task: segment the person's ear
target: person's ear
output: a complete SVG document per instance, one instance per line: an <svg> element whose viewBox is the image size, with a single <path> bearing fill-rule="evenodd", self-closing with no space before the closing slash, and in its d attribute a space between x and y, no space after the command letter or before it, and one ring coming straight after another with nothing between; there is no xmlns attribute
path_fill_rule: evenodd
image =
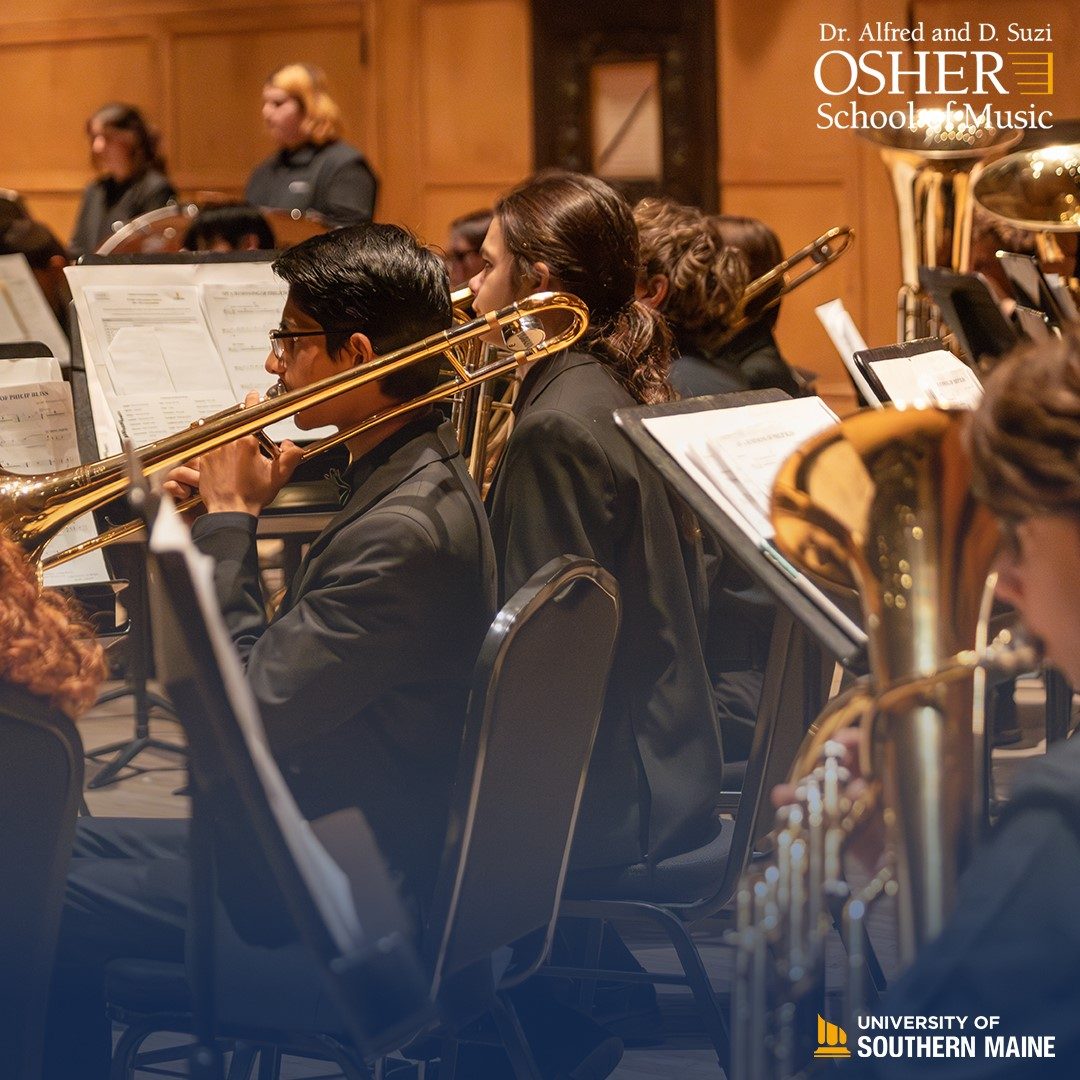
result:
<svg viewBox="0 0 1080 1080"><path fill-rule="evenodd" d="M670 292L670 280L666 275L656 274L644 280L639 280L636 289L636 298L647 307L660 312Z"/></svg>
<svg viewBox="0 0 1080 1080"><path fill-rule="evenodd" d="M360 332L354 332L343 346L336 359L349 359L348 367L355 367L369 362L376 356L371 342L368 336Z"/></svg>
<svg viewBox="0 0 1080 1080"><path fill-rule="evenodd" d="M546 262L538 261L533 264L533 268L535 279L533 283L530 283L534 291L547 291L554 288L555 278Z"/></svg>
<svg viewBox="0 0 1080 1080"><path fill-rule="evenodd" d="M244 251L254 251L259 250L259 238L253 233L247 233L242 236L237 246L237 250Z"/></svg>

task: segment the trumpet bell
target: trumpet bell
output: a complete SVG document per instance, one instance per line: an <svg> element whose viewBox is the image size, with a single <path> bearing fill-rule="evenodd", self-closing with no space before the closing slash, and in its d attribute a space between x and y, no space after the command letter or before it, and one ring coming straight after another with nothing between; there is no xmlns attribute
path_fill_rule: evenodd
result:
<svg viewBox="0 0 1080 1080"><path fill-rule="evenodd" d="M1037 150L1014 153L986 167L974 187L974 199L987 211L1017 228L1046 232L1080 232L1080 142L1046 147Z"/></svg>

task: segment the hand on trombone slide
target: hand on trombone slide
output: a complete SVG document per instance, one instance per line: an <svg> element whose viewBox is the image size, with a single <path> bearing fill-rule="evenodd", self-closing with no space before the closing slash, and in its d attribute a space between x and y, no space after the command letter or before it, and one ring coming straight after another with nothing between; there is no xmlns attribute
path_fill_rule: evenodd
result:
<svg viewBox="0 0 1080 1080"><path fill-rule="evenodd" d="M163 488L175 501L182 501L197 493L201 496L207 512L242 512L257 516L288 481L303 456L303 449L287 439L277 446L265 436L250 435L230 442L169 471ZM260 394L253 390L245 396L244 406L248 407L259 402Z"/></svg>

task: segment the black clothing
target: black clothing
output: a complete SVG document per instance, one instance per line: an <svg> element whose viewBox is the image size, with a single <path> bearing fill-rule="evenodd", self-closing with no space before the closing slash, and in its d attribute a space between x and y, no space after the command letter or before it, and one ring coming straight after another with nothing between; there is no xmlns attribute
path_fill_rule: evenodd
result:
<svg viewBox="0 0 1080 1080"><path fill-rule="evenodd" d="M91 182L84 191L75 227L69 247L73 258L93 252L121 226L150 211L158 209L176 201L176 192L167 177L152 167L136 179L120 182L108 177Z"/></svg>
<svg viewBox="0 0 1080 1080"><path fill-rule="evenodd" d="M622 622L574 848L576 867L604 867L656 860L700 845L716 829L711 817L724 761L701 643L706 591L701 545L673 507L661 478L642 461L611 419L614 410L636 402L601 363L587 354L566 352L538 362L525 376L515 407L517 418L489 496L493 538L500 569L500 596L505 599L549 559L563 553L594 558L617 578L621 594ZM557 668L558 658L538 658L538 671Z"/></svg>
<svg viewBox="0 0 1080 1080"><path fill-rule="evenodd" d="M977 1033L978 1059L965 1061L877 1061L875 1076L948 1078L954 1076L981 1080L1075 1076L1080 1046L1080 871L1080 738L1056 746L1026 770L988 842L981 847L962 878L957 906L943 933L919 954L915 964L888 993L885 1010L891 1014L997 1016L1001 1020L993 1032ZM983 1035L1054 1035L1055 1059L982 1058Z"/></svg>
<svg viewBox="0 0 1080 1080"><path fill-rule="evenodd" d="M693 349L680 350L680 356L673 362L670 375L671 383L683 398L753 389L779 388L792 396L799 396L800 389L791 369L780 353L771 329L752 324L710 357L699 356Z"/></svg>
<svg viewBox="0 0 1080 1080"><path fill-rule="evenodd" d="M360 152L345 142L336 141L317 147L309 143L294 150L281 150L255 168L247 182L245 200L256 206L318 212L334 225L341 226L371 220L374 213L378 180Z"/></svg>
<svg viewBox="0 0 1080 1080"><path fill-rule="evenodd" d="M271 747L304 815L312 819L348 805L362 808L392 870L402 877L406 894L421 905L431 893L444 840L450 789L456 769L467 694L475 658L494 611L495 565L482 504L460 456L452 426L431 412L384 440L345 474L351 492L343 508L312 543L274 619L267 624L258 579L254 516L240 513L206 514L192 529L199 547L216 559L214 587L262 715ZM101 968L111 958L127 956L182 960L187 911L186 822L92 820L80 822L65 914L52 1017L56 1033L73 1025L85 1030L88 1041L102 1047ZM52 1077L105 1075L95 1057L80 1044L78 1072L56 1047ZM218 865L230 861L218 838Z"/></svg>

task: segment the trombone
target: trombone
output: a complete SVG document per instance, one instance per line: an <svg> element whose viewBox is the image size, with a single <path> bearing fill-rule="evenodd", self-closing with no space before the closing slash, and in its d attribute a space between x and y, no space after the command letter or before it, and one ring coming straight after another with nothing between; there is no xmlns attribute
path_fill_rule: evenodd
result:
<svg viewBox="0 0 1080 1080"><path fill-rule="evenodd" d="M731 320L716 346L724 346L765 313L778 305L783 297L833 263L848 250L854 240L854 231L849 225L832 228L749 283L744 290L731 316ZM805 261L808 265L791 278L787 275Z"/></svg>
<svg viewBox="0 0 1080 1080"><path fill-rule="evenodd" d="M260 435L264 427L428 358L445 355L452 369L442 382L420 397L398 403L305 448L301 460L306 460L384 422L442 400L574 344L588 328L588 307L571 294L544 292L532 296L305 387L273 395L246 409L241 404L194 423L189 428L140 448L138 454L146 475L162 473L185 461L247 435ZM129 488L126 457L122 454L51 474L19 475L0 469L0 525L45 570L135 534L143 529L139 521L122 525L42 560L43 550L60 529L80 515L103 505ZM457 355L459 348L494 331L517 331L523 322L560 313L568 319L565 327L469 371ZM197 496L182 504L184 509L200 502Z"/></svg>

